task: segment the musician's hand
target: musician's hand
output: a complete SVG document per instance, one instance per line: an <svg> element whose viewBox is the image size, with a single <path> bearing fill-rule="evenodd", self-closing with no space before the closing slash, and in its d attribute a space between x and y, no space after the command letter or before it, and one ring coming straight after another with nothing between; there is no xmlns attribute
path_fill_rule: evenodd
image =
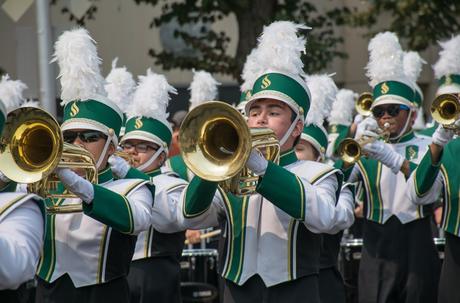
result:
<svg viewBox="0 0 460 303"><path fill-rule="evenodd" d="M255 175L259 176L264 175L268 165L268 161L264 158L262 154L256 150L252 150L248 160L247 162L247 166Z"/></svg>
<svg viewBox="0 0 460 303"><path fill-rule="evenodd" d="M185 237L189 244L193 244L200 243L201 239L200 237L201 235L201 231L199 230L186 230Z"/></svg>
<svg viewBox="0 0 460 303"><path fill-rule="evenodd" d="M391 169L394 174L397 174L401 168L401 167L404 162L405 158L392 149L390 145L380 140L377 140L373 142L363 146L363 151L367 154L369 158L374 159L379 161L383 164Z"/></svg>
<svg viewBox="0 0 460 303"><path fill-rule="evenodd" d="M94 198L94 190L93 186L90 182L85 179L81 177L71 170L67 168L56 168L56 173L59 178L65 187L71 192L81 198L84 202L89 204Z"/></svg>
<svg viewBox="0 0 460 303"><path fill-rule="evenodd" d="M363 218L363 204L361 203L357 203L357 205L354 210L355 217L358 218Z"/></svg>
<svg viewBox="0 0 460 303"><path fill-rule="evenodd" d="M454 135L453 131L449 129L445 129L442 125L439 125L435 132L433 133L432 138L432 143L433 143L441 147L443 147L452 139Z"/></svg>
<svg viewBox="0 0 460 303"><path fill-rule="evenodd" d="M377 121L373 118L368 117L358 124L357 129L355 135L355 139L358 139L364 136L367 137L378 137L379 135L377 134L378 126Z"/></svg>
<svg viewBox="0 0 460 303"><path fill-rule="evenodd" d="M114 155L113 155L109 157L108 162L114 175L120 179L121 179L125 178L130 168L131 168L129 164L122 158L118 156Z"/></svg>

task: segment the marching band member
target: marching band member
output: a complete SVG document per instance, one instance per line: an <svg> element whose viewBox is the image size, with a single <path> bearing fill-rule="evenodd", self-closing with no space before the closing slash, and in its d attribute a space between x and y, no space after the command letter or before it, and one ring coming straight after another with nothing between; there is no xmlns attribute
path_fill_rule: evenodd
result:
<svg viewBox="0 0 460 303"><path fill-rule="evenodd" d="M184 231L176 223L176 217L170 215L170 209L176 209L181 194L187 183L163 166L167 156L172 137L172 130L168 121L167 107L170 99L170 94L177 94L176 89L169 85L165 76L153 73L149 68L145 76L139 76L139 82L127 113L128 117L125 134L121 141L124 152L128 153L133 159L133 169L123 159L113 156L109 160L114 174L120 178L126 179L137 178L148 180L155 185L155 203L152 216L152 224L149 229L139 234L136 244L136 248L128 277L132 302L181 302L180 283L180 259L185 240Z"/></svg>
<svg viewBox="0 0 460 303"><path fill-rule="evenodd" d="M355 103L358 96L351 90L347 89L340 89L337 93L330 114L327 118L329 123L328 134L328 142L325 156L329 159L335 160L337 159L336 150L340 142L350 134L353 120L353 112L355 107Z"/></svg>
<svg viewBox="0 0 460 303"><path fill-rule="evenodd" d="M297 36L297 31L307 27L280 20L266 27L259 41L258 55L265 60L266 71L253 83L252 94L245 108L249 127L267 127L273 130L280 142L281 154L279 165L268 161L257 152L252 151L246 166L259 177L256 192L250 196L240 197L222 191L215 182L207 181L196 176L192 180L182 198L182 219L188 227L200 228L220 225L225 226L224 237L224 248L219 258L221 273L225 280L223 302L300 302L308 298L309 302L319 302L318 286L319 259L321 238L319 233L329 230L333 224L336 198L340 189L342 176L339 171L318 162L298 160L293 149L301 134L305 118L309 108L310 98L308 88L301 77L303 65L300 56L305 49L305 40Z"/></svg>
<svg viewBox="0 0 460 303"><path fill-rule="evenodd" d="M460 245L458 224L460 215L459 206L459 198L457 194L459 190L459 167L457 157L460 150L460 139L454 137L455 131L439 126L433 135L431 144L420 164L412 175L410 180L412 186L410 192L411 201L419 205L433 204L442 193L444 203L441 226L445 233L446 242L444 252L444 258L439 285L438 302L442 303L459 302L460 298L460 292L457 285L454 281L460 272ZM450 93L455 94L460 92L460 35L441 43L440 59L434 66L436 77L441 80L438 94ZM460 124L457 119L453 126L458 129Z"/></svg>
<svg viewBox="0 0 460 303"><path fill-rule="evenodd" d="M27 287L24 283L33 279L43 243L44 223L44 206L41 199L35 195L24 193L16 192L16 183L11 181L5 175L1 174L2 181L6 183L0 194L0 249L1 253L0 272L0 302L19 302L20 298L28 298L29 295ZM9 79L8 75L4 75L0 82L0 132L1 134L6 120L6 113L18 107L23 100L22 95L22 91L26 88L25 84L18 80L14 81Z"/></svg>
<svg viewBox="0 0 460 303"><path fill-rule="evenodd" d="M125 126L127 118L126 113L128 109L131 104L132 98L136 84L131 73L124 67L117 67L118 58L115 58L112 62L112 67L110 72L107 76L105 80L106 80L104 87L107 93L108 99L112 101L119 107L123 114L123 121L122 126L120 132L120 138L124 135L125 131Z"/></svg>
<svg viewBox="0 0 460 303"><path fill-rule="evenodd" d="M412 128L416 115L416 109L418 105L415 101L413 84L407 78L403 70L403 52L395 34L386 31L375 36L369 43L370 60L367 66L367 71L373 91L372 118L367 118L358 125L355 138L372 137L378 139L371 143L365 144L362 148L367 157L361 157L351 171L349 182L360 180L364 183L365 195L364 209L365 217L363 228L363 248L359 276L359 302L387 302L392 299L401 302L432 302L436 301L439 266L439 259L431 235L430 220L431 210L406 203L409 183L407 179L420 161L427 148L427 139L415 136ZM384 129L389 133L389 143L379 139L377 128Z"/></svg>
<svg viewBox="0 0 460 303"><path fill-rule="evenodd" d="M424 135L419 132L424 130L426 126L424 116L424 111L423 106L424 96L422 91L417 82L421 72L423 64L426 64L426 62L417 52L413 51L404 52L403 59L403 66L404 72L409 80L413 84L415 91L414 102L420 105L417 110L417 114L412 129L419 135Z"/></svg>
<svg viewBox="0 0 460 303"><path fill-rule="evenodd" d="M63 123L61 127L65 142L81 146L93 155L98 173L98 184L92 184L70 169L57 169L57 175L66 189L78 198L53 199L53 204L65 205L81 202L83 211L79 213L59 214L47 214L44 245L37 271L38 279L36 302L100 302L104 301L117 302L129 302L129 290L126 278L134 251L137 234L150 226L153 201L151 191L144 180L122 180L114 181L107 159L116 149L123 116L119 108L112 102L107 99L99 69L100 60L93 40L85 29L80 28L62 33L55 45L54 59L60 66L61 96L64 106ZM61 192L65 189L60 187L57 192Z"/></svg>
<svg viewBox="0 0 460 303"><path fill-rule="evenodd" d="M327 233L322 234L319 280L319 287L320 301L323 303L332 302L337 303L346 301L345 290L343 280L337 265L343 230L350 227L354 221L354 198L352 184L348 184L343 186L335 208L334 225ZM338 90L333 80L328 75L313 75L307 77L307 85L310 90L311 96L311 103L309 111L306 118L306 124L303 129L299 143L295 147L296 155L299 160L305 160L321 162L325 162L325 152L328 147L328 138L327 133L323 126L324 118L329 115Z"/></svg>

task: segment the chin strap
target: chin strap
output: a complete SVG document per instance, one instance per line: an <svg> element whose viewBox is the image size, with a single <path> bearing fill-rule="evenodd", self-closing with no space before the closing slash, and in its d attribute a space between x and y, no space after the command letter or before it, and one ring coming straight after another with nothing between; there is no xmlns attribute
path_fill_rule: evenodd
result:
<svg viewBox="0 0 460 303"><path fill-rule="evenodd" d="M300 119L300 115L301 114L297 113L295 118L291 124L289 128L286 132L282 138L279 143L280 147L284 145L284 144L287 140L291 134L295 127L297 123Z"/></svg>
<svg viewBox="0 0 460 303"><path fill-rule="evenodd" d="M109 129L107 139L103 149L96 163L96 168L99 169L102 162L105 157L109 147L112 142L112 139L114 135L114 133L112 129Z"/></svg>
<svg viewBox="0 0 460 303"><path fill-rule="evenodd" d="M410 122L413 112L412 108L409 113L404 126L397 136L395 137L390 138L390 141L393 142L397 141L400 138L405 134Z"/></svg>
<svg viewBox="0 0 460 303"><path fill-rule="evenodd" d="M138 170L143 171L153 163L164 150L163 146L159 146L161 147L154 153L150 159L138 167L137 168Z"/></svg>

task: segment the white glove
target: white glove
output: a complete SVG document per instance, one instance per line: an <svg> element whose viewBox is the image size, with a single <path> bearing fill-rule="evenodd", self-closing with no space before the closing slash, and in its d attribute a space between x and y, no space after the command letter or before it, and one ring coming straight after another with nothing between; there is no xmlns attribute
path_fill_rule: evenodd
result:
<svg viewBox="0 0 460 303"><path fill-rule="evenodd" d="M368 156L368 157L379 161L383 164L391 169L394 174L398 173L405 159L404 157L393 150L390 145L380 140L377 140L371 143L364 145L363 150Z"/></svg>
<svg viewBox="0 0 460 303"><path fill-rule="evenodd" d="M379 129L378 125L376 120L372 118L368 117L358 124L355 136L355 140L364 136L367 137L377 137L379 136L376 131Z"/></svg>
<svg viewBox="0 0 460 303"><path fill-rule="evenodd" d="M354 118L354 119L353 123L357 125L358 125L364 120L364 116L360 115L362 114L357 114Z"/></svg>
<svg viewBox="0 0 460 303"><path fill-rule="evenodd" d="M268 161L256 150L252 150L246 165L255 175L259 176L264 175L266 170L268 166Z"/></svg>
<svg viewBox="0 0 460 303"><path fill-rule="evenodd" d="M129 164L122 158L118 156L114 155L113 155L108 158L108 162L114 175L121 179L125 178L130 168L131 168Z"/></svg>
<svg viewBox="0 0 460 303"><path fill-rule="evenodd" d="M93 185L88 181L81 177L71 170L67 168L59 168L55 171L61 181L68 190L82 199L85 203L90 204L94 197L94 192Z"/></svg>
<svg viewBox="0 0 460 303"><path fill-rule="evenodd" d="M1 172L0 173L0 181L4 182L2 183L8 183L12 181Z"/></svg>
<svg viewBox="0 0 460 303"><path fill-rule="evenodd" d="M442 147L443 147L453 138L454 134L454 132L452 130L446 129L441 125L440 124L434 133L433 132L432 139L432 143L433 143Z"/></svg>

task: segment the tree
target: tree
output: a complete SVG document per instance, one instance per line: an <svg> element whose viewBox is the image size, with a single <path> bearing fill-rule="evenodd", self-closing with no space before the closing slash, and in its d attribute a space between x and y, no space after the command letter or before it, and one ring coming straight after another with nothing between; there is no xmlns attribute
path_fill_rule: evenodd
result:
<svg viewBox="0 0 460 303"><path fill-rule="evenodd" d="M161 7L162 15L152 20L150 27L160 27L176 20L180 25L203 24L198 35L191 34L186 30L187 26L177 29L174 34L182 39L192 49L196 51L195 55L179 54L165 50L149 49L149 53L157 64L167 71L174 68L185 69L203 69L213 73L227 74L238 80L247 55L257 45L257 39L264 26L275 20L290 20L310 26L314 29L306 33L308 43L304 63L307 74L317 72L325 68L334 58L345 58L346 54L338 50L338 46L342 43L344 38L338 35L337 30L341 26L364 27L368 29L366 36L374 35L377 31L388 30L395 32L402 40L407 42L410 49L420 51L425 49L439 40L447 38L459 31L460 0L377 0L357 1L357 6L336 7L331 1L333 9L318 10L314 4L306 0L155 0L133 0L138 4L143 3ZM214 32L208 25L234 13L238 24L238 38L236 54L231 56L227 50L231 38L224 32ZM64 6L62 13L68 13L70 19L81 25L88 19L93 19L97 11L97 0L93 0L93 5L83 17L78 19ZM387 18L384 26L377 27L377 21L382 17Z"/></svg>
<svg viewBox="0 0 460 303"><path fill-rule="evenodd" d="M454 0L401 0L397 1L391 0L368 0L369 5L368 8L362 11L355 9L350 10L347 22L352 26L362 26L368 28L376 27L378 18L385 14L388 16L388 25L382 29L395 32L402 40L407 42L409 48L417 51L421 51L440 40L446 39L459 32L460 28L460 1ZM376 30L369 30L368 36L376 34Z"/></svg>
<svg viewBox="0 0 460 303"><path fill-rule="evenodd" d="M156 0L135 0L136 3L146 3L154 6L161 5L162 15L153 20L149 27L159 27L176 19L180 25L194 23L209 24L232 14L236 16L239 37L235 56L229 54L227 48L231 38L224 32L217 33L208 27L203 27L200 34L194 36L181 29L176 30L175 34L198 51L199 56L178 55L167 50L150 49L149 53L154 59L156 64L160 64L166 71L173 68L188 69L194 68L206 70L213 73L227 74L238 80L246 57L257 44L257 38L263 30L263 26L277 20L290 20L311 26L315 29L307 34L308 46L304 61L306 72L313 72L323 69L336 57L344 58L346 54L337 50L337 46L343 42L343 38L338 36L333 26L344 24L343 14L349 11L344 8L334 8L325 12L318 12L315 6L309 2L294 0L208 0L196 1L192 0L180 1Z"/></svg>

